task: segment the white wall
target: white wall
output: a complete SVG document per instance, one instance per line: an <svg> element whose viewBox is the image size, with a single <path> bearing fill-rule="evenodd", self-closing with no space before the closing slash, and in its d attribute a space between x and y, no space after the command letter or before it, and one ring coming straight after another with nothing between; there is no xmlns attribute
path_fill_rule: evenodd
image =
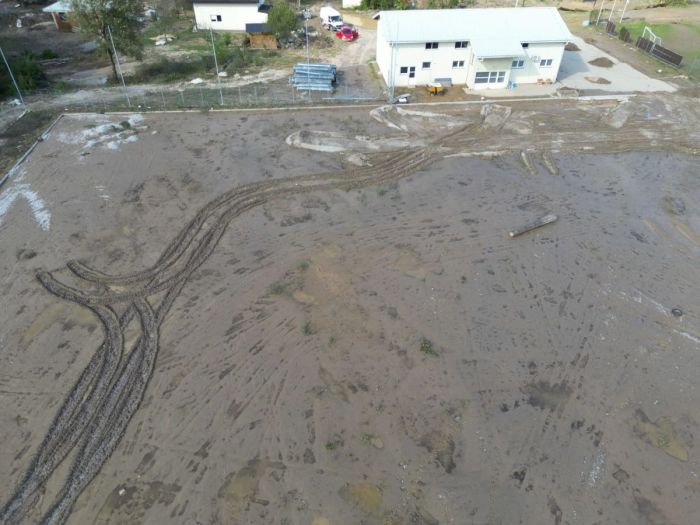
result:
<svg viewBox="0 0 700 525"><path fill-rule="evenodd" d="M237 4L233 5L215 4L202 4L198 3L193 5L194 9L196 24L198 29L209 29L210 26L213 30L245 31L245 25L249 23L267 23L267 13L258 13L258 8L256 4ZM221 15L221 21L211 21L210 15Z"/></svg>
<svg viewBox="0 0 700 525"><path fill-rule="evenodd" d="M480 60L474 57L470 66L468 80L467 84L470 89L478 90L489 89L503 89L507 87L510 78L510 74L512 63L512 59L508 58L486 59ZM504 72L503 79L501 82L490 83L481 83L477 84L475 80L477 72Z"/></svg>
<svg viewBox="0 0 700 525"><path fill-rule="evenodd" d="M376 53L375 57L380 72L387 86L390 85L388 74L391 68L390 66L391 56L391 46L384 40L381 20L377 27L377 32Z"/></svg>
<svg viewBox="0 0 700 525"><path fill-rule="evenodd" d="M511 80L517 84L537 83L539 80L555 82L557 77L563 56L565 43L543 44L530 43L528 48L523 49L526 56L524 57L525 63L523 69L513 69L511 72ZM539 60L552 59L552 65L548 67L540 67ZM540 57L538 61L533 61L533 57Z"/></svg>
<svg viewBox="0 0 700 525"><path fill-rule="evenodd" d="M472 89L502 89L507 87L509 80L518 84L536 83L541 80L555 82L563 56L565 43L529 43L528 48L523 48L524 65L522 69L512 69L512 58L479 60L473 56L472 47L462 48L455 48L455 42L438 42L438 49L425 49L425 43L411 44L397 44L392 56L391 46L384 40L381 18L377 30L376 61L387 86L391 84L390 73L394 72L394 83L396 87L428 84L438 78L450 78L455 85L466 85ZM474 81L477 71L505 71L504 80L499 83L476 84ZM416 67L415 78L411 81L408 74L400 74L401 67ZM465 67L460 69L452 68L453 60L465 60ZM540 66L539 60L552 59L552 65L547 67ZM421 67L423 62L431 62L431 68L425 70ZM533 57L539 57L538 62L533 62Z"/></svg>
<svg viewBox="0 0 700 525"><path fill-rule="evenodd" d="M360 6L361 2L361 0L342 0L342 7L345 8L351 8Z"/></svg>
<svg viewBox="0 0 700 525"><path fill-rule="evenodd" d="M394 86L425 85L432 82L437 78L450 78L453 84L466 84L468 67L471 56L471 47L463 48L455 48L455 42L439 43L438 49L425 49L425 43L396 45L393 55L393 69L391 65L392 59L391 47L381 38L381 23L378 28L377 53L377 63L387 84L390 84L390 70L394 70ZM411 80L408 74L401 74L401 67L409 68L415 67L415 78ZM464 68L452 68L452 61L464 60ZM423 62L430 62L430 69L422 69Z"/></svg>

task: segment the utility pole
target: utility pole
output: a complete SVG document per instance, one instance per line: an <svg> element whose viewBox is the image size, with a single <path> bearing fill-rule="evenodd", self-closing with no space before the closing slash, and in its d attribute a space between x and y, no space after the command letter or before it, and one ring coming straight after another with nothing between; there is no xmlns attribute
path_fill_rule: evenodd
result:
<svg viewBox="0 0 700 525"><path fill-rule="evenodd" d="M120 77L121 77L121 81L123 86L125 96L127 100L128 105L131 109L131 104L124 78L120 63L119 57L116 50L114 43L110 26L107 26L107 28L114 55L116 60L117 71Z"/></svg>
<svg viewBox="0 0 700 525"><path fill-rule="evenodd" d="M216 72L217 78L217 83L220 94L220 106L224 106L223 96L221 86L221 82L219 72L218 63L218 59L217 59L215 46L213 32L210 24L209 28L212 47L214 58Z"/></svg>
<svg viewBox="0 0 700 525"><path fill-rule="evenodd" d="M0 48L0 53L6 66L11 79L17 92L20 102L26 109L26 105L22 96L21 92L15 79L9 64L7 60L1 47Z"/></svg>

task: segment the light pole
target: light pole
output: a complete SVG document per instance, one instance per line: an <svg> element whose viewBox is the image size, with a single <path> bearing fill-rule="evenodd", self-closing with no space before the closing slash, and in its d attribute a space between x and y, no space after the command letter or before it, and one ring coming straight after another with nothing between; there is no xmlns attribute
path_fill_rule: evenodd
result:
<svg viewBox="0 0 700 525"><path fill-rule="evenodd" d="M308 21L311 15L308 9L303 10L305 37L306 48L307 68L307 85L309 100L311 97L310 74L310 59L309 48L308 25Z"/></svg>
<svg viewBox="0 0 700 525"><path fill-rule="evenodd" d="M129 107L131 107L131 104L127 89L124 78L119 59L114 43L110 26L107 26L107 28L114 55L116 61L116 65L117 71L121 79L126 99Z"/></svg>

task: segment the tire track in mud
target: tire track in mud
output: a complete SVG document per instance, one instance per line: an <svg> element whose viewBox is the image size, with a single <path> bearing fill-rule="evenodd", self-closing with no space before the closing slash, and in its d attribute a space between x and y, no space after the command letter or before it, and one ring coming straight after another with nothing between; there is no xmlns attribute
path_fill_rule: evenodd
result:
<svg viewBox="0 0 700 525"><path fill-rule="evenodd" d="M164 249L152 267L137 272L123 275L109 275L76 261L69 261L66 266L68 271L84 285L85 290L58 280L49 272L38 272L37 278L47 291L58 297L85 307L94 313L103 326L104 340L67 395L37 453L15 491L0 510L0 525L23 523L51 477L73 449L78 449L67 476L41 523L60 524L67 520L78 497L99 472L121 441L130 421L140 406L153 371L159 348L159 330L172 305L193 273L204 264L217 246L231 221L247 211L271 201L305 193L338 189L351 190L394 181L410 176L429 164L466 146L478 156L480 143L486 144L493 139L493 131L470 125L441 136L429 146L391 153L374 154L375 165L254 183L235 188L217 197L201 208ZM537 146L560 146L579 151L588 151L592 142L601 150L613 152L641 147L675 147L696 151L675 142L676 134L661 134L652 140L634 131L623 133L618 130L614 133L602 133L595 137L575 135L562 142L563 133L537 136ZM524 142L532 146L533 137L505 137L500 138L499 148L503 151L522 151ZM127 327L137 319L141 334L126 353L124 340ZM152 304L153 296L165 292L158 305ZM609 134L615 136L617 143L611 142Z"/></svg>
<svg viewBox="0 0 700 525"><path fill-rule="evenodd" d="M158 350L158 330L187 280L210 256L232 220L249 210L273 200L309 192L336 189L352 189L386 182L410 175L435 158L427 149L417 149L388 155L374 166L251 184L231 190L212 201L199 211L164 250L154 266L143 271L123 276L110 276L76 261L70 261L66 266L71 273L86 283L88 289L99 288L100 292L87 292L58 280L48 271L39 272L36 277L50 293L90 309L103 325L104 341L68 394L22 481L0 512L0 524L21 523L32 510L37 498L54 472L74 448L78 449L67 478L41 523L65 524L79 495L97 474L119 444L132 417L138 409L153 371ZM141 334L125 357L124 333L135 315L139 318ZM155 312L147 298L167 290ZM120 306L124 309L120 318L116 312Z"/></svg>

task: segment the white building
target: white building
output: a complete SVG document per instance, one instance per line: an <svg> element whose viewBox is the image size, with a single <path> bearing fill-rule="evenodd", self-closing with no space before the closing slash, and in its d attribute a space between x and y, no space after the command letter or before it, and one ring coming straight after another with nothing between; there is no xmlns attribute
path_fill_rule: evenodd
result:
<svg viewBox="0 0 700 525"><path fill-rule="evenodd" d="M448 79L454 84L465 85L473 89L500 88L512 87L517 84L554 82L557 77L565 45L573 38L555 7L527 7L519 8L457 9L389 11L381 11L378 25L376 61L388 87L422 85Z"/></svg>
<svg viewBox="0 0 700 525"><path fill-rule="evenodd" d="M227 31L245 31L246 24L267 23L267 14L270 6L262 0L193 0L193 6L197 28L204 30L209 29Z"/></svg>
<svg viewBox="0 0 700 525"><path fill-rule="evenodd" d="M361 0L342 0L342 7L345 9L350 9L355 7L359 7L361 4Z"/></svg>

